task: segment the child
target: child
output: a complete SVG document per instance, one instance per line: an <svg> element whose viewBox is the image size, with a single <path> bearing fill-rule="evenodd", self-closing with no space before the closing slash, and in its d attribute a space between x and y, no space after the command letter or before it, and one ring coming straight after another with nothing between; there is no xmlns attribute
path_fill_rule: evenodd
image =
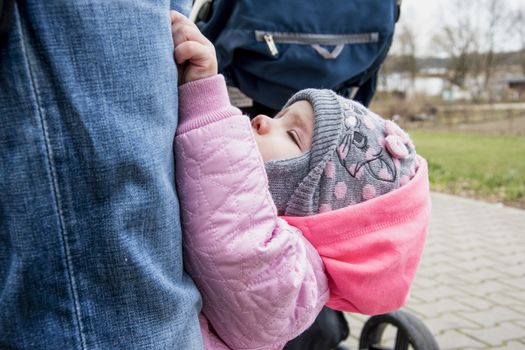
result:
<svg viewBox="0 0 525 350"><path fill-rule="evenodd" d="M344 99L327 90L304 90L294 95L275 119L260 115L251 121L230 105L223 77L218 75L213 45L203 37L193 23L176 13L172 13L172 28L176 62L182 66L179 107L179 127L175 138L176 174L184 235L185 265L201 291L203 299L201 322L206 348L278 349L307 328L325 304L335 309L371 314L386 312L404 305L420 258L428 224L430 208L426 162L417 156L408 136L394 124L383 120L355 102Z"/></svg>

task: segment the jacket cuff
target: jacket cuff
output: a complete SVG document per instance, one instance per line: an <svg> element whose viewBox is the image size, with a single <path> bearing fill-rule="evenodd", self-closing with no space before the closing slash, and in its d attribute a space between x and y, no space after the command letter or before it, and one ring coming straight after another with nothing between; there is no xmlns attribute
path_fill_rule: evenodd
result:
<svg viewBox="0 0 525 350"><path fill-rule="evenodd" d="M224 77L218 74L214 76L189 82L179 87L179 124L176 134L179 135L189 131L203 126L229 117L233 115L242 115L241 111L230 104L230 102Z"/></svg>

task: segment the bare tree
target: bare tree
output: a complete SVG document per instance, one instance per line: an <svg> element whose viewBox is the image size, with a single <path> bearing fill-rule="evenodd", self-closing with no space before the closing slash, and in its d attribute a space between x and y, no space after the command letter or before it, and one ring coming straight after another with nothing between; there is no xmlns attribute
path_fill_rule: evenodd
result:
<svg viewBox="0 0 525 350"><path fill-rule="evenodd" d="M492 93L490 87L493 77L495 68L498 64L501 57L496 54L498 50L498 45L507 32L511 29L509 25L511 16L508 9L507 2L499 0L485 0L484 5L486 20L486 26L480 28L481 40L481 44L482 72L483 89L490 100L492 100Z"/></svg>
<svg viewBox="0 0 525 350"><path fill-rule="evenodd" d="M520 45L520 61L522 73L525 75L525 9L521 7L516 14L513 26L515 28L515 32L517 36L516 40L517 39Z"/></svg>
<svg viewBox="0 0 525 350"><path fill-rule="evenodd" d="M449 61L448 81L462 88L468 88L475 98L487 97L492 100L492 92L491 87L497 67L502 57L498 52L502 50L501 43L505 41L515 29L511 29L512 19L507 0L489 0L475 1L456 0L453 7L449 8L450 18L445 23L442 29L434 38L434 42L438 48L447 54Z"/></svg>
<svg viewBox="0 0 525 350"><path fill-rule="evenodd" d="M473 13L477 12L473 1L456 0L451 8L447 9L453 13L448 23L445 23L440 33L434 35L433 42L437 48L446 54L449 60L448 71L448 79L452 84L463 88L469 73L473 68L471 60L472 54L478 47L478 35L476 26L473 19Z"/></svg>
<svg viewBox="0 0 525 350"><path fill-rule="evenodd" d="M396 30L395 36L388 56L381 68L381 76L383 80L380 83L385 87L387 87L387 75L394 73L400 73L408 76L413 89L418 71L416 55L416 40L413 29L406 24L400 24Z"/></svg>
<svg viewBox="0 0 525 350"><path fill-rule="evenodd" d="M401 59L399 63L401 71L407 73L410 77L413 86L418 72L416 57L416 42L414 32L410 26L409 26L405 22L400 29L400 33L398 39L400 50L400 55Z"/></svg>

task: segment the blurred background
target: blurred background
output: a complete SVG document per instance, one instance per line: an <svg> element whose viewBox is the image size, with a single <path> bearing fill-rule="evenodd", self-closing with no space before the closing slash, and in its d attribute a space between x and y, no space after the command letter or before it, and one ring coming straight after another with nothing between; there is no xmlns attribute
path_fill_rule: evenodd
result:
<svg viewBox="0 0 525 350"><path fill-rule="evenodd" d="M403 0L401 16L389 56L381 69L377 93L370 108L385 117L393 119L409 131L416 143L419 152L429 160L432 190L439 191L525 208L525 0L447 0L433 1Z"/></svg>

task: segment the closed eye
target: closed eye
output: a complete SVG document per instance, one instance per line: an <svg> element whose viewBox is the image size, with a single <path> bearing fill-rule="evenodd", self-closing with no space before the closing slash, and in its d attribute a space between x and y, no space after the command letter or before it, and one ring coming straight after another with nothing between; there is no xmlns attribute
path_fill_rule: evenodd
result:
<svg viewBox="0 0 525 350"><path fill-rule="evenodd" d="M289 130L288 129L287 134L297 146L300 150L302 150L300 144L299 136L295 130Z"/></svg>

